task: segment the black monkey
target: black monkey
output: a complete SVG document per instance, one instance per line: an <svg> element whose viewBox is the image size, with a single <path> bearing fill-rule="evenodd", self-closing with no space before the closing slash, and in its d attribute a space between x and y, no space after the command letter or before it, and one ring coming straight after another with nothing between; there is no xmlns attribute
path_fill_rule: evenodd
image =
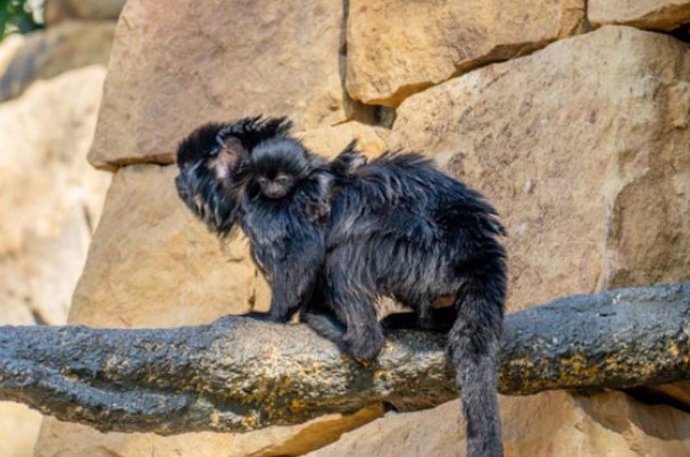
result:
<svg viewBox="0 0 690 457"><path fill-rule="evenodd" d="M505 251L498 239L506 233L497 219L495 210L476 192L438 170L429 159L414 153L386 154L354 170L331 199L331 212L324 271L327 312L320 314L304 313L304 320L319 333L339 343L358 358L375 357L383 343L383 328L415 328L448 331L450 357L457 374L467 424L468 456L502 456L500 420L497 401L497 355L502 327L506 289ZM394 314L378 322L375 315L374 305L378 296L390 297L412 309L412 313ZM336 323L328 312L335 313Z"/></svg>
<svg viewBox="0 0 690 457"><path fill-rule="evenodd" d="M366 159L352 148L330 163L307 151L302 143L288 135L292 123L283 118L263 120L258 116L227 124L213 123L198 128L183 141L178 148L177 161L181 173L176 178L178 194L195 215L205 222L210 230L222 237L227 236L238 222L249 239L252 258L270 284L272 293L269 313L252 313L253 317L284 323L314 295L326 250L325 243L331 195L336 185L336 179L365 163Z"/></svg>
<svg viewBox="0 0 690 457"><path fill-rule="evenodd" d="M493 208L479 194L436 168L431 161L415 153L388 153L368 164L360 163L353 144L331 163L326 163L289 136L289 125L283 120L250 119L221 128L210 126L210 142L197 140L204 128L194 133L177 150L181 173L177 182L180 196L212 229L223 236L237 221L250 238L254 259L271 283L273 295L269 319L281 322L300 309L302 320L358 359L375 358L384 343L384 328L419 328L448 332L450 359L457 373L467 425L468 457L502 456L500 421L498 409L496 361L504 311L506 287L505 252L498 238L505 234ZM379 323L375 309L378 297L389 297L411 309L410 313L389 316Z"/></svg>

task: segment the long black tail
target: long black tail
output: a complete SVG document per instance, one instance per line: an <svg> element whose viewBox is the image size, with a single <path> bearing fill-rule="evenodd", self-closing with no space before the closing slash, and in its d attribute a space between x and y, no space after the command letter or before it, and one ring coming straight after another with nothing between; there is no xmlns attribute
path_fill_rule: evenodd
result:
<svg viewBox="0 0 690 457"><path fill-rule="evenodd" d="M457 302L457 318L449 334L449 347L451 360L456 372L467 428L467 457L502 457L501 428L497 396L497 358L503 318L506 286L506 270L504 261L501 257L491 265L474 272L473 277L466 284Z"/></svg>

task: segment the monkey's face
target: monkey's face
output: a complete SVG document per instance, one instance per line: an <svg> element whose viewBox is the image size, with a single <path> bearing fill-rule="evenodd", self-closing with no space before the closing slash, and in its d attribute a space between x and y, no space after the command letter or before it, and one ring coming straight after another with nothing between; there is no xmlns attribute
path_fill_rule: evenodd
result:
<svg viewBox="0 0 690 457"><path fill-rule="evenodd" d="M263 195L270 199L279 199L288 195L294 186L295 182L295 178L283 173L279 173L272 178L267 176L258 176L256 180Z"/></svg>
<svg viewBox="0 0 690 457"><path fill-rule="evenodd" d="M309 155L302 145L295 140L288 138L278 138L260 143L252 150L248 164L247 171L251 178L250 183L254 193L258 193L271 200L283 199L290 194L302 179L306 178L313 168Z"/></svg>
<svg viewBox="0 0 690 457"><path fill-rule="evenodd" d="M233 227L238 216L239 200L234 184L234 177L246 155L244 149L236 138L223 138L218 136L223 124L209 124L196 130L181 143L177 152L177 161L180 172L175 181L178 194L190 210L200 219L206 223L210 230L221 236L227 235Z"/></svg>

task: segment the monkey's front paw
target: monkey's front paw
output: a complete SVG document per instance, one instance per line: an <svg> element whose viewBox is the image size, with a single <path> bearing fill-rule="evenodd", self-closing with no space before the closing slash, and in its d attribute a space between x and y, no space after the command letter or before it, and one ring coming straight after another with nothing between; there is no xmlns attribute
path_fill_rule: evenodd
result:
<svg viewBox="0 0 690 457"><path fill-rule="evenodd" d="M374 359L381 350L384 344L385 340L383 333L380 327L377 328L369 332L356 334L348 332L343 339L349 354L357 360L366 361Z"/></svg>

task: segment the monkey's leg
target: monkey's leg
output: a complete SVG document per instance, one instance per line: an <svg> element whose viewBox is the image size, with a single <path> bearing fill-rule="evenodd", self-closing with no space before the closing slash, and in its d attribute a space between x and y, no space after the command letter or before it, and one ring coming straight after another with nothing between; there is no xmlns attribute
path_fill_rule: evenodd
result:
<svg viewBox="0 0 690 457"><path fill-rule="evenodd" d="M373 296L360 281L353 279L349 270L338 264L331 264L327 269L328 287L330 303L339 319L346 324L347 330L343 338L347 352L357 359L368 360L375 358L383 346L385 340L381 326L377 319L374 307Z"/></svg>
<svg viewBox="0 0 690 457"><path fill-rule="evenodd" d="M452 363L456 370L467 428L467 457L499 457L503 456L501 440L501 428L497 397L497 355L502 324L505 281L501 271L485 280L472 280L467 282L458 298L458 316L449 333L449 349Z"/></svg>
<svg viewBox="0 0 690 457"><path fill-rule="evenodd" d="M295 313L309 302L318 282L320 267L323 263L323 254L325 250L318 241L312 242L310 240L302 245L307 248L300 251L294 250L287 256L287 260L279 262L271 266L270 282L271 288L271 298L270 309L268 313L251 312L247 315L256 319L273 322L287 322Z"/></svg>
<svg viewBox="0 0 690 457"><path fill-rule="evenodd" d="M317 260L307 266L304 261L287 264L278 265L272 279L272 294L269 315L269 320L277 322L286 322L296 312L309 301L317 283L317 272L316 265L319 265L320 260Z"/></svg>
<svg viewBox="0 0 690 457"><path fill-rule="evenodd" d="M307 325L319 335L324 338L329 340L336 344L341 351L348 352L344 341L344 337L346 332L346 328L343 323L338 320L335 316L320 312L306 311L301 314L301 321Z"/></svg>
<svg viewBox="0 0 690 457"><path fill-rule="evenodd" d="M284 283L286 278L279 278L271 286L271 300L270 307L268 312L262 312L254 311L243 315L260 321L282 323L288 322L290 318L298 308L295 304L291 305L291 301L287 293L284 292L285 288Z"/></svg>

